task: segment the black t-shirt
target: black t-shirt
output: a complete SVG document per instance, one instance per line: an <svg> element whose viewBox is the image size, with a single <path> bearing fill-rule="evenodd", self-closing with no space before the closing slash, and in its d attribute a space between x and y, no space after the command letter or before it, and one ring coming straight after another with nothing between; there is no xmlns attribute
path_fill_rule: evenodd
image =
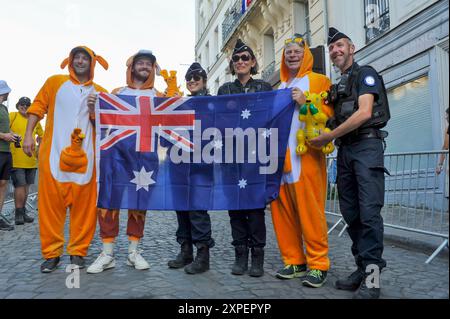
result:
<svg viewBox="0 0 450 319"><path fill-rule="evenodd" d="M382 84L377 73L374 69L367 67L361 67L359 73L357 87L358 97L365 94L370 94L374 95L374 100L376 101L378 99L379 93L382 89Z"/></svg>

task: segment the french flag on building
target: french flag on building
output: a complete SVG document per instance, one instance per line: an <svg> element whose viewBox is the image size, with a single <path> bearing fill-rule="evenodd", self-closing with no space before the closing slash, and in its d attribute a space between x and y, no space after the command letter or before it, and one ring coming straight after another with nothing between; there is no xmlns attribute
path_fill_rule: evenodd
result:
<svg viewBox="0 0 450 319"><path fill-rule="evenodd" d="M242 13L244 13L250 5L252 1L253 0L242 0Z"/></svg>

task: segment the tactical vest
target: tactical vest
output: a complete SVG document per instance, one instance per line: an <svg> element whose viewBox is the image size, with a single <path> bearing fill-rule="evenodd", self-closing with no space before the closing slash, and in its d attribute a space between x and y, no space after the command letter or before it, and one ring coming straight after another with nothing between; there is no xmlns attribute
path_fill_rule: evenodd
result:
<svg viewBox="0 0 450 319"><path fill-rule="evenodd" d="M335 105L335 112L336 124L339 125L346 121L351 115L357 111L359 107L358 103L357 86L359 79L360 72L362 68L370 68L374 70L371 66L365 66L361 67L355 63L350 75L349 75L346 87L340 91L338 90L338 99ZM359 129L368 128L383 128L387 123L390 118L389 104L383 79L381 75L376 72L380 81L382 88L381 92L379 92L378 100L374 102L372 110L372 116L369 120L359 127Z"/></svg>

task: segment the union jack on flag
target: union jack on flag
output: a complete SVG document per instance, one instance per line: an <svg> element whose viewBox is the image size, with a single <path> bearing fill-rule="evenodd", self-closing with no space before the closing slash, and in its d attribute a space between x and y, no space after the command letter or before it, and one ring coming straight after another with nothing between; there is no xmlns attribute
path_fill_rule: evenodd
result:
<svg viewBox="0 0 450 319"><path fill-rule="evenodd" d="M178 133L177 130L194 130L195 111L179 109L179 107L189 99L177 97L169 98L158 104L150 96L120 96L104 93L99 93L99 118L98 123L99 127L103 132L100 142L100 150L104 151L109 149L119 142L136 134L136 152L154 152L157 139L157 134L186 151L193 152L194 145L192 141Z"/></svg>

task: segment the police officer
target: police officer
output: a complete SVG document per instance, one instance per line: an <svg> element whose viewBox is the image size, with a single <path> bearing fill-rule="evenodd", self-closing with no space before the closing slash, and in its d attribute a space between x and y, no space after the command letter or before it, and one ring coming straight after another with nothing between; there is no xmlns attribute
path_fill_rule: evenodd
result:
<svg viewBox="0 0 450 319"><path fill-rule="evenodd" d="M387 264L382 257L383 249L383 220L381 214L381 210L384 203L384 173L388 171L384 167L384 140L388 133L379 129L386 125L390 117L386 92L382 78L371 66L359 66L354 60L355 47L349 37L334 28L330 28L328 37L329 55L334 65L338 67L341 72L340 82L332 87L330 95L335 111L335 122L334 129L329 133L325 133L309 142L314 146L319 147L328 143L334 139L339 147L337 161L337 182L341 212L348 226L348 232L352 241L352 251L358 269L345 279L337 280L335 288L356 291L353 298L362 299L377 299L380 293L378 274Z"/></svg>
<svg viewBox="0 0 450 319"><path fill-rule="evenodd" d="M203 210L197 210L193 211L177 211L178 228L176 232L177 241L181 246L180 252L175 259L168 262L168 266L175 269L184 267L185 273L192 274L202 273L209 270L210 262L210 258L209 249L213 247L215 243L211 235L211 222L209 214ZM187 71L185 76L186 86L190 93L190 96L209 96L207 88L207 75L205 71L199 63L194 62ZM197 170L204 172L206 168L199 164L192 164L189 168L191 174L196 174ZM197 254L194 261L193 256L193 245L197 246ZM181 168L186 170L186 167Z"/></svg>
<svg viewBox="0 0 450 319"><path fill-rule="evenodd" d="M248 270L248 262L249 248L251 248L251 267L249 271L249 275L255 277L263 276L264 248L266 241L265 209L264 207L251 210L234 210L229 211L230 222L232 230L232 244L235 248L235 262L232 268L232 274L237 275L242 275ZM272 90L271 85L263 80L254 79L250 76L257 74L258 65L253 50L238 38L229 65L232 75L236 75L237 79L233 82L228 82L222 85L218 91L218 95L249 93L268 91Z"/></svg>

